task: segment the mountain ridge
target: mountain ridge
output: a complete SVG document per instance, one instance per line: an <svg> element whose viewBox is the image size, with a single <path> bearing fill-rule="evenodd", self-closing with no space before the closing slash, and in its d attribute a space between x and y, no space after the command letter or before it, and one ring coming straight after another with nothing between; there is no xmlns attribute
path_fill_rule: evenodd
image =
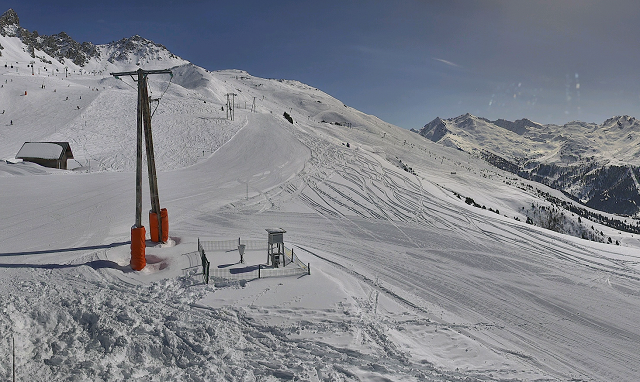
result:
<svg viewBox="0 0 640 382"><path fill-rule="evenodd" d="M105 61L112 63L121 62L136 66L156 60L167 62L171 66L187 63L187 61L173 54L164 46L137 35L108 43L96 45L90 42L78 42L63 31L53 35L41 35L36 31L32 32L20 26L19 17L13 9L8 9L0 18L0 36L10 38L17 38L25 47L25 51L31 59L52 65L72 67L76 70L97 71L104 73L107 69L103 63Z"/></svg>
<svg viewBox="0 0 640 382"><path fill-rule="evenodd" d="M413 131L434 142L475 154L497 167L525 178L537 181L567 193L590 207L606 212L624 215L636 215L640 213L640 192L634 178L640 176L640 122L629 115L611 117L600 124L577 121L572 121L561 126L553 124L539 124L525 118L513 122L501 119L494 121L468 114L448 119L435 118L421 129Z"/></svg>

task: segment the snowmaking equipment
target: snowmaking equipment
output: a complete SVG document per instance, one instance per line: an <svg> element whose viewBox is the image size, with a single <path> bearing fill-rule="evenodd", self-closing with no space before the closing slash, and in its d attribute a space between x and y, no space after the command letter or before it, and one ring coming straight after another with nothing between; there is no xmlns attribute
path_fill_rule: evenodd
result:
<svg viewBox="0 0 640 382"><path fill-rule="evenodd" d="M121 76L130 76L137 85L138 94L137 115L137 149L136 172L136 210L135 223L131 230L131 268L138 271L143 269L146 265L145 251L146 247L146 231L141 221L142 209L142 152L143 130L146 149L151 205L151 210L149 214L150 235L153 242L166 242L168 238L168 216L166 208L160 208L151 126L151 113L147 77L151 74L169 74L173 77L171 70L148 70L138 69L137 71L109 73L119 80Z"/></svg>

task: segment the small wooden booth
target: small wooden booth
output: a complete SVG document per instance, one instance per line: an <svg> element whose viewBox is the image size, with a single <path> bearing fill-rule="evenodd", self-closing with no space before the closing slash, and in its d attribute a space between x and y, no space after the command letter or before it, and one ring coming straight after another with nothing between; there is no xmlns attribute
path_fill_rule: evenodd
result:
<svg viewBox="0 0 640 382"><path fill-rule="evenodd" d="M67 169L67 159L74 159L70 146L68 142L25 142L17 154L15 158L38 164L45 167L61 169Z"/></svg>
<svg viewBox="0 0 640 382"><path fill-rule="evenodd" d="M284 245L283 234L287 232L281 228L276 229L265 229L268 233L268 249L267 266L271 261L271 265L275 268L278 268L280 265L285 266L285 249Z"/></svg>

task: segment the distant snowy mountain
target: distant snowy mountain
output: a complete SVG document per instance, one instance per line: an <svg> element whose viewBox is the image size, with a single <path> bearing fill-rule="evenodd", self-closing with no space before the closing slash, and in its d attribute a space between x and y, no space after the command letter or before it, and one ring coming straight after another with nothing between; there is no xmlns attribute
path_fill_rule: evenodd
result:
<svg viewBox="0 0 640 382"><path fill-rule="evenodd" d="M133 69L143 65L147 68L180 66L189 62L168 51L164 46L153 42L137 35L106 44L96 45L90 42L84 42L80 43L64 32L49 36L40 34L36 31L31 32L20 26L18 14L11 8L0 17L0 34L9 48L0 50L0 59L17 64L34 62L48 70L47 65L59 71L66 67L70 70L103 73L116 69Z"/></svg>
<svg viewBox="0 0 640 382"><path fill-rule="evenodd" d="M501 119L494 121L468 114L445 120L437 118L415 132L432 141L478 155L499 168L515 173L525 178L535 180L568 193L590 207L611 213L634 215L640 212L640 191L637 187L637 179L640 175L640 121L628 116L617 116L598 124L574 121L561 126L551 124L543 125L524 119L512 122Z"/></svg>

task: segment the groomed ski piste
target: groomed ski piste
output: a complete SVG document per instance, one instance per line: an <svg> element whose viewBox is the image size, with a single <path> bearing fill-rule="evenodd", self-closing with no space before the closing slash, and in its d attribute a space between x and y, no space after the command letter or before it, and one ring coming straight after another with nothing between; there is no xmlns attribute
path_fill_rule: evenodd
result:
<svg viewBox="0 0 640 382"><path fill-rule="evenodd" d="M521 208L542 202L525 184L564 198L561 193L503 172L464 152L439 146L412 133L355 110L315 88L297 82L258 78L237 70L210 72L190 64L175 63L174 76L150 76L152 99L161 97L152 121L161 206L169 210L170 242L162 246L147 240L147 266L140 272L131 271L129 242L135 209L135 84L131 80L86 72L46 74L0 67L0 143L0 189L0 376L8 381L12 375L12 353L15 349L17 380L276 381L635 381L640 373L640 241L636 236L593 224L603 234L619 240L620 246L592 242L527 225ZM199 240L266 240L265 228L284 227L286 243L311 270L310 275L230 280L214 278L206 285L192 255ZM12 159L26 141L69 141L74 157L67 170L55 170ZM212 269L224 269L238 260L237 252L207 252ZM226 93L236 93L234 121L227 118ZM469 196L486 210L464 203ZM145 188L143 212L151 208ZM285 111L293 117L293 125L282 116ZM134 70L125 65L108 69Z"/></svg>

